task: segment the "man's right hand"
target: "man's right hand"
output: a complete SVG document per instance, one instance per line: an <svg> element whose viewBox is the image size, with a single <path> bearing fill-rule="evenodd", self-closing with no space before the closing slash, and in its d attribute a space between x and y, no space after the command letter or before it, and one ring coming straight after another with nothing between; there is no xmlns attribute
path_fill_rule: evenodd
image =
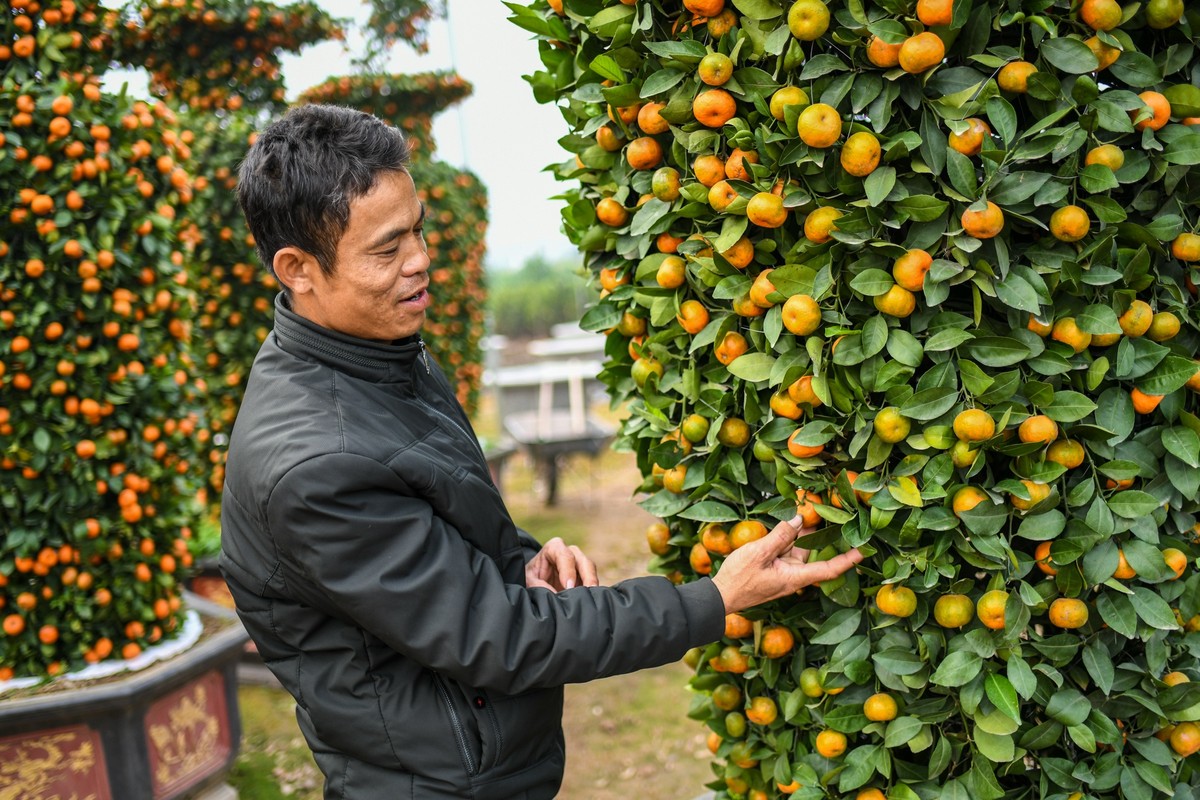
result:
<svg viewBox="0 0 1200 800"><path fill-rule="evenodd" d="M806 586L835 578L863 560L857 548L827 561L807 563L810 551L794 546L799 535L811 533L813 529L805 529L799 516L776 525L765 537L742 546L727 556L713 580L723 598L727 615L795 592Z"/></svg>

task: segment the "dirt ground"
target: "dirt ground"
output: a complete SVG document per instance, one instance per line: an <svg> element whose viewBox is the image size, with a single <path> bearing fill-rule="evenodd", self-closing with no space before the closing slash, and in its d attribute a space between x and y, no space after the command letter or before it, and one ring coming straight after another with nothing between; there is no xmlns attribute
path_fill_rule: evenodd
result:
<svg viewBox="0 0 1200 800"><path fill-rule="evenodd" d="M712 779L710 756L704 744L706 728L686 716L691 694L686 685L689 670L680 663L640 672L567 687L564 723L568 750L566 775L559 797L565 800L618 800L633 796L671 800L688 800L705 792L704 783ZM655 519L638 507L630 493L640 480L632 455L607 452L592 460L585 456L571 456L561 475L558 508L545 508L540 484L523 458L509 464L501 485L515 521L543 540L554 534L580 546L597 564L603 584L645 574L648 557L643 531Z"/></svg>

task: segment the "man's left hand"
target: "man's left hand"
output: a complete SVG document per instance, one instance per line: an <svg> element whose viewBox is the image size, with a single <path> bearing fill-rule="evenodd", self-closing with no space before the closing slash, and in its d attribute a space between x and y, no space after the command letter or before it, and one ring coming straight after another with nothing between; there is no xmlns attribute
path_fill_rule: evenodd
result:
<svg viewBox="0 0 1200 800"><path fill-rule="evenodd" d="M526 565L525 570L527 588L537 587L546 588L556 592L580 586L599 586L599 581L595 565L578 547L566 545L561 538L555 537L544 544L542 548Z"/></svg>

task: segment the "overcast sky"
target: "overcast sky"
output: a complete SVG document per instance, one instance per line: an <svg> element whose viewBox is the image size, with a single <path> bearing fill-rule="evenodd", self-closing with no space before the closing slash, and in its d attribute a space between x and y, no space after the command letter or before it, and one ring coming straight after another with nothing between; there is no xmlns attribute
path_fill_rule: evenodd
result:
<svg viewBox="0 0 1200 800"><path fill-rule="evenodd" d="M556 140L568 131L560 113L552 106L537 105L527 82L520 77L540 68L536 45L529 34L507 21L508 9L498 0L449 0L448 19L431 24L428 53L420 56L402 42L395 47L387 71L405 73L453 69L474 85L474 95L435 118L434 130L440 160L474 171L488 188L490 208L487 264L494 268L517 268L529 257L541 254L552 260L572 255L575 251L560 231L560 202L549 198L569 187L541 171L546 164L566 159ZM352 73L351 58L359 51L360 41L348 36L347 49L337 42L321 43L282 61L289 99L332 76ZM359 0L316 0L334 17L365 19L368 10ZM136 93L145 94L145 78L130 76L130 89Z"/></svg>

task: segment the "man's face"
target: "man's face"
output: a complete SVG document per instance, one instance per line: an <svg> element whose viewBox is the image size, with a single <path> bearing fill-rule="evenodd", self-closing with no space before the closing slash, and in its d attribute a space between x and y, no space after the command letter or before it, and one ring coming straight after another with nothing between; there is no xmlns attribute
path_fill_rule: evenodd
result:
<svg viewBox="0 0 1200 800"><path fill-rule="evenodd" d="M389 341L412 335L421 329L430 297L427 291L429 259L423 237L424 207L418 200L411 176L405 171L382 172L374 190L350 202L349 224L338 245L334 273L328 277L318 270L311 272L311 291L296 295L294 302L297 313L326 328L363 339Z"/></svg>

